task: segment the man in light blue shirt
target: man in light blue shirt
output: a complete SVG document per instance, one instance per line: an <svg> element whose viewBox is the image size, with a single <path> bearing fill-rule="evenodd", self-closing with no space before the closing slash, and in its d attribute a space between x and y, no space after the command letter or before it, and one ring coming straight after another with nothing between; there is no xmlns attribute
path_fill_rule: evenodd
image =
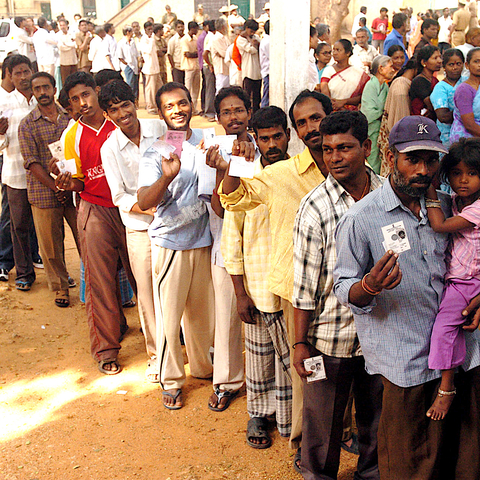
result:
<svg viewBox="0 0 480 480"><path fill-rule="evenodd" d="M463 402L461 409L438 423L425 415L438 392L440 372L428 369L428 357L431 332L442 295L446 270L444 258L448 240L446 234L436 234L429 225L424 196L438 168L438 152L446 152L440 140L440 132L433 121L425 117L411 116L403 119L394 126L389 136L390 148L387 159L393 172L383 186L370 194L353 206L340 221L336 232L337 262L334 273L336 294L340 302L352 309L368 373L381 375L384 383L383 409L378 432L379 470L381 478L396 479L418 478L425 479L480 478L478 419L476 408L480 393L480 331L466 335L467 353L462 372L457 375L457 406ZM449 210L445 196L442 200L442 209ZM454 422L458 432L449 431Z"/></svg>
<svg viewBox="0 0 480 480"><path fill-rule="evenodd" d="M153 220L149 228L149 234L152 241L152 255L155 311L158 325L157 352L164 407L173 410L183 408L182 387L186 379L180 339L180 324L183 315L185 338L191 376L209 379L214 371L209 350L213 343L214 315L213 308L214 302L210 262L210 246L212 242L209 226L209 216L204 202L198 198L198 178L194 159L198 151L195 147L202 138L202 130L192 130L189 126L193 110L192 100L188 91L183 84L171 82L163 86L155 95L160 118L165 121L169 130L186 132L186 140L182 145L181 159L175 152L168 158L162 156L159 142L154 143L145 153L140 164L139 175L138 205L141 210L156 208Z"/></svg>
<svg viewBox="0 0 480 480"><path fill-rule="evenodd" d="M387 55L390 47L394 45L399 45L403 48L405 55L405 65L408 60L408 56L405 49L404 38L405 33L406 35L407 23L407 16L403 13L398 13L393 16L392 23L393 28L391 33L387 35L384 44L384 54Z"/></svg>

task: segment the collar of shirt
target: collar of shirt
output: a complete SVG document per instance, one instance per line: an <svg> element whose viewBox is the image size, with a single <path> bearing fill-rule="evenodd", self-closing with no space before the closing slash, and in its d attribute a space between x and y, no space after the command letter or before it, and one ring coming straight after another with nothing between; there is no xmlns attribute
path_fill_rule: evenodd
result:
<svg viewBox="0 0 480 480"><path fill-rule="evenodd" d="M296 163L297 170L300 175L304 174L313 163L316 169L317 168L318 168L315 161L312 156L307 146L302 153L298 155Z"/></svg>
<svg viewBox="0 0 480 480"><path fill-rule="evenodd" d="M144 123L140 120L140 144L146 138L152 137L154 135L152 122L149 121ZM117 127L118 131L118 139L119 149L122 150L129 144L132 144L136 146L123 132L119 127Z"/></svg>
<svg viewBox="0 0 480 480"><path fill-rule="evenodd" d="M33 121L37 121L41 118L46 119L44 120L51 121L42 115L42 114L39 108L38 103L35 108L31 113L32 119ZM57 105L56 104L57 112L57 117L63 114L68 115L62 108Z"/></svg>
<svg viewBox="0 0 480 480"><path fill-rule="evenodd" d="M101 126L98 130L82 121L83 116L77 121L85 128L87 128L92 130L95 131L97 136L98 136L103 129L107 123L110 123L110 120L105 119Z"/></svg>
<svg viewBox="0 0 480 480"><path fill-rule="evenodd" d="M29 101L23 94L16 89L10 94L13 95L19 104L20 105L31 105L37 102L33 94Z"/></svg>

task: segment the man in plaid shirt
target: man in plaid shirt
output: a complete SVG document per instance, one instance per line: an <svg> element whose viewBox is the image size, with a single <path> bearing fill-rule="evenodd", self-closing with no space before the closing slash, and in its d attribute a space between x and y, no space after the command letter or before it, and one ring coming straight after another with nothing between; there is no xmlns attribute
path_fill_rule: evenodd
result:
<svg viewBox="0 0 480 480"><path fill-rule="evenodd" d="M352 387L355 401L360 453L356 478L379 479L377 449L377 432L382 402L382 384L380 376L367 374L351 310L340 304L333 292L333 271L336 259L335 244L335 231L338 221L352 205L373 190L381 186L384 181L364 164L371 150L371 142L368 138L368 122L361 112L336 112L325 118L320 127L323 138L323 159L330 172L326 180L303 199L297 214L294 230L294 287L293 298L295 324L294 365L300 377L306 380L312 373L305 369L304 360L313 357L322 356L327 376L325 380L304 383L304 399L301 467L304 480L336 478L338 473L344 414Z"/></svg>

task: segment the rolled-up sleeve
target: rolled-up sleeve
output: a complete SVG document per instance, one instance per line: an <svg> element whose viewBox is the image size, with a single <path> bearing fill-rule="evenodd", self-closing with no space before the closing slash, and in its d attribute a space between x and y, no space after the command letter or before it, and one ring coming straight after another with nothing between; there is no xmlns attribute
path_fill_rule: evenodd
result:
<svg viewBox="0 0 480 480"><path fill-rule="evenodd" d="M24 165L25 169L29 169L30 165L33 163L39 163L38 149L36 144L35 139L31 132L31 128L26 123L22 121L19 127L18 135L20 148L21 153L24 160Z"/></svg>
<svg viewBox="0 0 480 480"><path fill-rule="evenodd" d="M336 242L337 260L334 269L334 293L341 304L350 308L355 315L363 315L371 312L376 305L375 296L370 304L364 307L359 307L349 302L349 293L352 286L360 281L373 265L368 244L364 238L360 229L356 227L355 217L347 214L339 222L336 229Z"/></svg>
<svg viewBox="0 0 480 480"><path fill-rule="evenodd" d="M244 273L243 235L245 216L245 212L232 212L226 211L224 217L223 222L221 246L221 251L224 261L225 268L230 275L243 275Z"/></svg>
<svg viewBox="0 0 480 480"><path fill-rule="evenodd" d="M161 163L161 156L157 153L155 149L149 148L144 154L140 162L139 167L139 171L138 190L142 187L149 187L154 183L162 176Z"/></svg>

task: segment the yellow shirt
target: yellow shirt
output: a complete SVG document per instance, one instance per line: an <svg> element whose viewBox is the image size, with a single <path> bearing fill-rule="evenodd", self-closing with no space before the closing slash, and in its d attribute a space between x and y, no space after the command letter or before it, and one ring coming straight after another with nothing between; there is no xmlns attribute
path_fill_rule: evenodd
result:
<svg viewBox="0 0 480 480"><path fill-rule="evenodd" d="M223 222L221 250L227 272L231 275L243 275L244 284L247 295L251 298L257 309L262 312L273 313L281 310L280 298L268 291L268 276L264 274L270 270L271 235L270 231L269 212L266 204L261 204L249 211L225 211ZM255 169L255 174L259 174L263 169L260 157L256 162Z"/></svg>
<svg viewBox="0 0 480 480"><path fill-rule="evenodd" d="M182 37L180 41L181 51L181 70L187 71L190 70L199 70L199 62L198 58L189 58L185 57L184 53L197 53L197 38L195 34L192 38L188 33Z"/></svg>
<svg viewBox="0 0 480 480"><path fill-rule="evenodd" d="M302 153L290 159L278 162L264 169L252 179L241 179L241 183L237 190L227 195L223 194L223 181L220 185L218 191L222 204L227 211L244 211L251 210L262 204L267 206L270 217L271 241L271 265L268 278L269 291L291 302L293 291L293 230L296 214L301 201L305 195L324 181L325 179L307 148Z"/></svg>

